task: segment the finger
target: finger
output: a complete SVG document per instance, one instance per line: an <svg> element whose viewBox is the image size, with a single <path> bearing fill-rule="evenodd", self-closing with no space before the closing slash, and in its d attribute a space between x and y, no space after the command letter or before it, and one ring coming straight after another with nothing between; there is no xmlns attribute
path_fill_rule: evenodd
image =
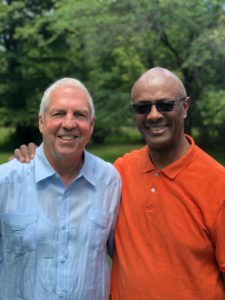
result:
<svg viewBox="0 0 225 300"><path fill-rule="evenodd" d="M29 150L27 145L23 144L24 145L21 145L19 149L20 149L21 155L25 160L25 162L30 162L31 158L30 157Z"/></svg>
<svg viewBox="0 0 225 300"><path fill-rule="evenodd" d="M19 148L15 148L17 149L14 149L14 157L21 162L26 162L26 157L22 154L20 149Z"/></svg>
<svg viewBox="0 0 225 300"><path fill-rule="evenodd" d="M37 145L33 143L29 143L28 146L28 154L30 159L33 159L36 151Z"/></svg>
<svg viewBox="0 0 225 300"><path fill-rule="evenodd" d="M9 157L8 160L9 161L10 161L16 157L13 155Z"/></svg>

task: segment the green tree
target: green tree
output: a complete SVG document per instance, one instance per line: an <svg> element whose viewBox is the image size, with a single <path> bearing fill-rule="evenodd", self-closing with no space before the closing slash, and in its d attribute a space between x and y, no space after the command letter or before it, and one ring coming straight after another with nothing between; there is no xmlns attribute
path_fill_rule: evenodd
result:
<svg viewBox="0 0 225 300"><path fill-rule="evenodd" d="M47 25L48 14L52 8L53 2L51 1L1 1L0 6L0 46L2 67L0 73L0 105L5 108L1 113L1 120L5 125L10 124L16 127L16 136L31 139L31 136L36 134L36 127L37 119L36 114L37 100L36 96L42 87L43 81L43 75L38 72L37 65L41 61L43 65L43 58L39 44L41 39L44 40L44 36L47 31L45 25ZM26 38L33 33L35 29L38 30L39 35L33 35L26 44ZM32 64L30 59L31 57L36 63Z"/></svg>
<svg viewBox="0 0 225 300"><path fill-rule="evenodd" d="M225 134L225 90L214 90L212 86L208 91L206 91L201 95L202 99L197 103L198 107L198 110L200 114L201 124L204 125L200 127L196 127L197 133L199 136L199 142L210 147L215 147L215 143L216 144L223 147L225 146L225 142L224 138Z"/></svg>
<svg viewBox="0 0 225 300"><path fill-rule="evenodd" d="M150 1L146 0L102 1L95 0L90 7L89 1L82 1L79 6L73 1L67 1L67 12L65 2L60 5L64 8L63 14L67 16L66 20L70 20L68 25L76 32L82 28L83 52L86 58L86 74L85 79L93 92L99 118L97 124L97 129L103 136L115 129L130 123L130 118L128 110L130 88L135 80L144 70L157 65L169 68L176 72L183 80L188 91L194 102L203 101L201 96L208 84L220 89L224 89L225 36L224 19L224 1L187 0L160 0ZM192 127L200 127L199 106L194 105L192 109L192 116L187 125L187 129L190 133Z"/></svg>
<svg viewBox="0 0 225 300"><path fill-rule="evenodd" d="M22 141L31 140L28 130L33 133L36 122L36 113L41 94L48 84L57 78L67 76L77 77L86 84L94 98L97 115L96 127L94 137L95 141L103 141L110 134L121 134L121 129L125 126L132 126L133 120L129 111L130 91L133 83L144 70L154 66L163 66L176 72L183 80L189 94L197 104L192 107L192 117L187 125L188 132L193 128L200 128L201 124L210 110L211 105L201 105L207 97L213 97L211 92L224 91L224 82L225 72L224 68L225 54L224 1L220 0L138 0L77 0L15 1L2 1L0 5L0 61L2 67L0 71L0 110L1 124L7 124L12 123L17 129L17 137L21 131L25 136ZM221 129L225 122L222 118L218 118ZM210 126L204 121L205 127ZM219 130L217 125L215 131Z"/></svg>

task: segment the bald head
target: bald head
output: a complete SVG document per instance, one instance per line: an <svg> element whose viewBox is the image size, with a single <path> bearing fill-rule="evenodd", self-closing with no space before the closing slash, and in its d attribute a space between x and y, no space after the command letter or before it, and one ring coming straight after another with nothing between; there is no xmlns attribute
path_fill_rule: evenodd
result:
<svg viewBox="0 0 225 300"><path fill-rule="evenodd" d="M163 68L157 67L156 67L147 71L141 75L135 83L133 87L131 92L131 96L132 100L135 99L140 92L140 90L148 89L152 89L154 91L159 92L162 90L168 90L168 93L172 91L174 93L174 97L181 98L183 98L187 96L185 88L182 82L175 74L168 70Z"/></svg>

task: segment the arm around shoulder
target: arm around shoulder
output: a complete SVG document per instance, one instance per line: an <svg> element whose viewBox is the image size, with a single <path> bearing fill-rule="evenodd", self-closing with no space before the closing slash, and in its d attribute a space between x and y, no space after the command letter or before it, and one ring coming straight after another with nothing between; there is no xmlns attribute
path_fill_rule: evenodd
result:
<svg viewBox="0 0 225 300"><path fill-rule="evenodd" d="M36 151L37 145L33 143L29 143L28 145L22 145L18 148L14 150L14 155L16 159L23 163L27 163L31 161L34 157Z"/></svg>

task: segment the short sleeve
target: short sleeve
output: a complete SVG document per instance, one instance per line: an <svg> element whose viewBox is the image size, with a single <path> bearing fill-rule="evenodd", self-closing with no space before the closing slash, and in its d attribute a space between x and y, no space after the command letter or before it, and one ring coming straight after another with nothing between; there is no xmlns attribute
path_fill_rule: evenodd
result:
<svg viewBox="0 0 225 300"><path fill-rule="evenodd" d="M224 274L225 270L225 203L224 203L220 212L218 216L216 230L217 234L216 235L216 258L220 269Z"/></svg>

